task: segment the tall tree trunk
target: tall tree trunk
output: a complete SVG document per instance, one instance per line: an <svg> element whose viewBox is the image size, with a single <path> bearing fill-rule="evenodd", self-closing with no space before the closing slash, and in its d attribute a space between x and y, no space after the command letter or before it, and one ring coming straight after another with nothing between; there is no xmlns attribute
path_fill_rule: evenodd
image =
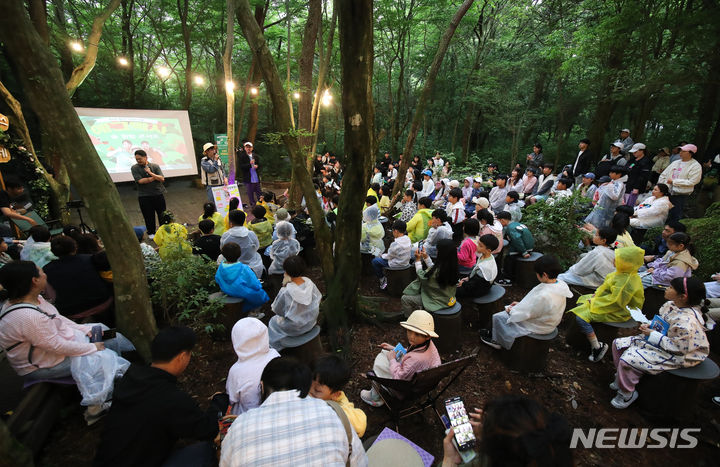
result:
<svg viewBox="0 0 720 467"><path fill-rule="evenodd" d="M718 98L720 94L720 81L717 76L720 76L720 41L715 46L713 52L710 56L710 66L705 79L702 85L702 90L698 107L698 118L695 131L694 141L698 148L698 154L702 156L706 151L716 149L708 144L708 139L713 122L717 121L716 118L718 107Z"/></svg>
<svg viewBox="0 0 720 467"><path fill-rule="evenodd" d="M447 29L444 33L441 39L436 53L428 73L423 90L416 106L415 112L408 137L403 150L403 158L393 190L393 199L404 189L405 176L408 169L413 158L413 149L421 121L422 121L426 104L432 91L439 70L448 47L457 27L464 16L472 5L475 0L465 0L453 17Z"/></svg>
<svg viewBox="0 0 720 467"><path fill-rule="evenodd" d="M128 108L135 108L136 90L134 76L135 65L134 50L134 43L130 20L133 14L135 0L121 0L122 10L122 51L129 63L127 70L127 77L128 95L127 104Z"/></svg>
<svg viewBox="0 0 720 467"><path fill-rule="evenodd" d="M322 0L309 0L308 12L308 16L303 33L301 54L298 65L299 69L299 88L300 98L298 101L298 130L304 130L309 134L312 130L312 103L313 101L311 93L313 77L313 70L315 51L315 46L322 17ZM310 152L312 138L309 136L300 136L298 139L302 150L307 154Z"/></svg>
<svg viewBox="0 0 720 467"><path fill-rule="evenodd" d="M250 48L256 59L256 66L261 72L268 91L268 95L272 102L276 126L287 148L291 163L301 187L313 223L317 246L325 281L329 283L334 273L334 265L332 251L332 241L330 231L325 221L324 213L320 204L317 199L311 177L305 168L305 158L296 137L291 133L291 125L287 102L287 96L274 60L261 29L253 15L248 0L237 0L237 18Z"/></svg>
<svg viewBox="0 0 720 467"><path fill-rule="evenodd" d="M115 307L118 326L132 341L145 358L150 358L150 343L157 330L152 311L142 255L134 233L121 202L119 195L98 155L69 98L57 62L34 29L21 2L6 2L0 21L0 40L4 41L6 55L19 71L19 76L27 98L43 128L61 150L73 184L87 202L89 212L104 242L114 273Z"/></svg>
<svg viewBox="0 0 720 467"><path fill-rule="evenodd" d="M177 5L180 19L182 35L186 58L184 92L182 105L184 110L189 110L192 99L192 71L193 57L190 36L190 28L188 24L189 0L177 0ZM229 21L234 22L234 18L229 18Z"/></svg>
<svg viewBox="0 0 720 467"><path fill-rule="evenodd" d="M231 184L235 182L236 164L236 153L234 145L232 144L235 140L234 84L232 76L232 53L234 38L234 27L235 21L234 16L235 8L235 4L234 0L227 0L226 4L227 12L226 37L226 44L223 56L223 66L225 83L226 103L226 132L227 134L229 163L228 172L229 178L228 182Z"/></svg>
<svg viewBox="0 0 720 467"><path fill-rule="evenodd" d="M49 45L49 40L50 36L47 21L47 15L46 0L29 0L28 5L28 9L32 23L45 45Z"/></svg>
<svg viewBox="0 0 720 467"><path fill-rule="evenodd" d="M246 140L252 142L254 145L257 134L259 115L259 109L258 96L251 93L250 110L248 121L248 129L246 135ZM264 23L266 10L263 5L259 4L255 8L254 17L258 26L262 30ZM255 67L253 73L251 81L251 87L257 88L260 85L262 77L262 72L259 67ZM239 24L240 20L240 11L238 8L236 14Z"/></svg>

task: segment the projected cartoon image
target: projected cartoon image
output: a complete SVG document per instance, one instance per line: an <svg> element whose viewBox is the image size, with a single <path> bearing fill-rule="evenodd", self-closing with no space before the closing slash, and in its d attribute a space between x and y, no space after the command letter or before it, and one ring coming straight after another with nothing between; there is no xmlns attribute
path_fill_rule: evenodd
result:
<svg viewBox="0 0 720 467"><path fill-rule="evenodd" d="M111 109L85 109L77 108L78 114L98 154L114 182L133 180L129 170L135 162L134 152L140 148L146 151L149 161L159 165L166 176L177 176L197 173L196 164L186 112L166 111L146 111ZM167 118L163 118L168 114L185 114ZM143 113L149 116L134 116ZM96 115L103 112L107 115Z"/></svg>

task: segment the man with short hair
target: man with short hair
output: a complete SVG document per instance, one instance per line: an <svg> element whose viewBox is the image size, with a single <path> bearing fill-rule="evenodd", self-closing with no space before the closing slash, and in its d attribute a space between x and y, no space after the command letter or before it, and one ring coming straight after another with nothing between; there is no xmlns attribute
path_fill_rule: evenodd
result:
<svg viewBox="0 0 720 467"><path fill-rule="evenodd" d="M295 465L368 466L368 459L360 440L339 406L337 411L325 401L308 396L312 378L310 369L291 358L281 357L272 360L266 365L261 376L262 402L260 406L241 415L234 421L222 443L220 467Z"/></svg>
<svg viewBox="0 0 720 467"><path fill-rule="evenodd" d="M650 178L652 163L651 159L647 154L646 146L642 143L635 143L629 151L633 156L626 168L628 171L628 178L626 184L625 204L634 207L639 194L647 192L647 185Z"/></svg>
<svg viewBox="0 0 720 467"><path fill-rule="evenodd" d="M630 136L630 130L626 128L621 130L620 135L617 141L622 143L622 147L623 151L627 153L634 146L634 142Z"/></svg>
<svg viewBox="0 0 720 467"><path fill-rule="evenodd" d="M151 343L152 365L132 364L121 379L115 383L112 403L94 462L95 466L192 466L204 467L214 465L214 451L212 443L218 432L218 421L229 404L229 397L225 394L215 394L207 411L201 411L193 397L178 387L177 378L187 369L196 340L195 334L190 328L173 326L161 330ZM202 441L172 452L175 444L178 439L188 439Z"/></svg>
<svg viewBox="0 0 720 467"><path fill-rule="evenodd" d="M615 142L610 145L610 153L604 155L600 161L598 162L594 173L597 179L603 176L608 176L611 167L615 165L625 165L625 160L621 152L623 147L622 143L618 141Z"/></svg>
<svg viewBox="0 0 720 467"><path fill-rule="evenodd" d="M36 225L36 222L31 218L24 215L27 211L22 206L17 206L17 201L24 195L24 186L19 180L12 178L8 178L5 182L6 190L0 190L0 210L3 215L11 219L22 220L28 222L32 225Z"/></svg>
<svg viewBox="0 0 720 467"><path fill-rule="evenodd" d="M143 216L149 237L152 239L156 231L156 214L159 221L162 214L166 209L166 202L164 196L166 190L163 183L165 178L159 165L148 162L148 157L146 151L139 149L135 151L136 164L131 167L131 173L137 185L138 197L139 206Z"/></svg>
<svg viewBox="0 0 720 467"><path fill-rule="evenodd" d="M212 188L215 187L220 187L224 185L226 181L224 171L222 160L218 156L217 146L214 144L209 142L203 145L203 152L204 156L201 160L201 175L202 183L206 186L207 194L209 202L215 203Z"/></svg>
<svg viewBox="0 0 720 467"><path fill-rule="evenodd" d="M248 206L254 206L259 200L262 195L260 178L260 161L259 157L254 151L253 144L249 141L244 144L244 151L239 151L238 160L239 166L243 173L243 182L246 188L248 199Z"/></svg>
<svg viewBox="0 0 720 467"><path fill-rule="evenodd" d="M590 144L590 139L584 138L578 143L579 151L576 160L573 166L572 176L574 177L576 185L581 183L582 175L589 171L592 160L592 156L588 148Z"/></svg>

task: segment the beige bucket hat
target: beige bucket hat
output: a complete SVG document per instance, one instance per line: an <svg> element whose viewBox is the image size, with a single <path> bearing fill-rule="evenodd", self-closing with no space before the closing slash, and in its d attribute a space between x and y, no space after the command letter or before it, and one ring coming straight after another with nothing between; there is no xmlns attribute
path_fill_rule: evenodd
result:
<svg viewBox="0 0 720 467"><path fill-rule="evenodd" d="M434 332L434 321L431 314L424 310L415 310L406 321L401 322L400 325L405 328L417 333L436 338L440 337Z"/></svg>

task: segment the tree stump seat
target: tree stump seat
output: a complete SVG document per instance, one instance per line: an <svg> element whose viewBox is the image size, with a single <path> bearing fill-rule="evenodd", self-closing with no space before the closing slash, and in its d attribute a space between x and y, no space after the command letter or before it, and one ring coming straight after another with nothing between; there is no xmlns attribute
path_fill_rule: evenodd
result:
<svg viewBox="0 0 720 467"><path fill-rule="evenodd" d="M435 326L435 332L440 336L434 339L439 352L445 354L454 352L460 348L462 336L462 305L457 301L452 307L445 308L432 312Z"/></svg>
<svg viewBox="0 0 720 467"><path fill-rule="evenodd" d="M624 322L591 322L599 341L611 345L613 340L618 337L618 333L620 329L629 329L638 327L639 323L632 318ZM572 317L566 336L566 341L569 345L577 350L585 351L589 351L589 343L585 334L582 332L577 324L574 313L568 313Z"/></svg>
<svg viewBox="0 0 720 467"><path fill-rule="evenodd" d="M557 337L558 332L557 328L548 334L532 334L517 338L510 349L501 351L500 356L502 361L509 369L525 373L539 373L544 371L547 366L547 358L552 340Z"/></svg>
<svg viewBox="0 0 720 467"><path fill-rule="evenodd" d="M384 268L385 275L387 280L387 286L386 291L390 296L400 298L402 295L404 290L415 278L415 269L414 264L409 264L403 267L388 267Z"/></svg>
<svg viewBox="0 0 720 467"><path fill-rule="evenodd" d="M531 288L539 284L537 277L534 270L534 263L544 254L532 251L529 258L524 258L519 255L516 261L515 272L515 281L518 286L525 288Z"/></svg>
<svg viewBox="0 0 720 467"><path fill-rule="evenodd" d="M283 344L287 346L280 353L284 356L291 356L306 364L310 365L323 351L319 335L321 329L318 324L309 331L299 336L283 337Z"/></svg>
<svg viewBox="0 0 720 467"><path fill-rule="evenodd" d="M493 284L487 294L480 297L477 297L472 300L474 306L468 309L469 312L474 314L474 316L465 318L472 324L477 317L477 325L481 328L489 328L491 324L492 315L502 310L502 301L506 293L506 289L498 284Z"/></svg>

